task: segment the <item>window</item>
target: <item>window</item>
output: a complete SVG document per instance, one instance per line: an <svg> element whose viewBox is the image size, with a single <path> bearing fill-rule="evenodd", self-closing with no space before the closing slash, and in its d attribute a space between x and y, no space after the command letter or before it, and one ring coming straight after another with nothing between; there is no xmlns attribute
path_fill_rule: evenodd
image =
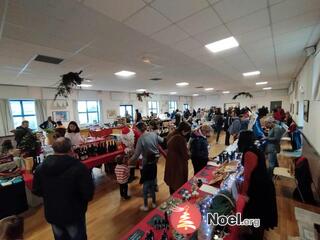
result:
<svg viewBox="0 0 320 240"><path fill-rule="evenodd" d="M183 104L183 109L184 111L188 109L189 109L189 104Z"/></svg>
<svg viewBox="0 0 320 240"><path fill-rule="evenodd" d="M22 121L25 120L29 121L29 126L32 130L36 130L37 128L37 123L35 105L35 101L33 100L10 100L10 106L12 114L13 119L13 123L15 128L21 125Z"/></svg>
<svg viewBox="0 0 320 240"><path fill-rule="evenodd" d="M132 121L133 113L133 105L120 105L120 117L126 117L126 110L131 117L130 118Z"/></svg>
<svg viewBox="0 0 320 240"><path fill-rule="evenodd" d="M95 124L99 123L99 102L97 101L78 101L78 108L79 120L80 124Z"/></svg>
<svg viewBox="0 0 320 240"><path fill-rule="evenodd" d="M169 113L171 113L177 109L177 102L175 101L169 101Z"/></svg>
<svg viewBox="0 0 320 240"><path fill-rule="evenodd" d="M148 101L148 113L150 114L152 112L155 114L159 114L159 105L157 101Z"/></svg>

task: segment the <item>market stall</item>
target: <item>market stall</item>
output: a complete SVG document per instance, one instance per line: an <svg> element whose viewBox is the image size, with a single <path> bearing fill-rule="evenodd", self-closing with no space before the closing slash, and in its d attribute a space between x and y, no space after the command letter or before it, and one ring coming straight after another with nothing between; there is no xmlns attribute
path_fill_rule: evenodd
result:
<svg viewBox="0 0 320 240"><path fill-rule="evenodd" d="M237 143L234 143L212 161L201 171L187 182L166 201L157 208L152 211L141 221L128 232L122 239L124 240L128 239L133 240L143 239L198 239L193 237L197 236L201 239L211 239L216 233L216 229L205 223L206 214L210 209L216 196L222 192L230 194L230 198L234 199L234 211L242 213L245 205L245 197L237 193L238 186L242 181L243 168L240 163L241 154L236 152L237 147ZM200 210L203 218L199 229L193 234L186 236L181 235L170 226L168 220L174 208L183 202L187 202L196 205ZM217 239L237 240L237 226L232 226L226 231L230 234ZM149 235L155 236L153 238Z"/></svg>

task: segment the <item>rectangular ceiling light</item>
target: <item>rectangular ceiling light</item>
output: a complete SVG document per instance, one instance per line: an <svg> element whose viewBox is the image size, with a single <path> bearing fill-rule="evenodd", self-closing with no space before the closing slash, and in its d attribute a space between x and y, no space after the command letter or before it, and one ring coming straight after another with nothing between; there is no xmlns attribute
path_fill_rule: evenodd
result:
<svg viewBox="0 0 320 240"><path fill-rule="evenodd" d="M221 93L225 94L229 94L231 92L229 91L224 91Z"/></svg>
<svg viewBox="0 0 320 240"><path fill-rule="evenodd" d="M248 72L241 74L246 77L249 76L253 76L260 75L260 71L250 71L252 72Z"/></svg>
<svg viewBox="0 0 320 240"><path fill-rule="evenodd" d="M233 37L229 37L206 45L204 46L212 52L215 53L229 49L234 48L239 46L239 44L235 38Z"/></svg>
<svg viewBox="0 0 320 240"><path fill-rule="evenodd" d="M82 87L92 87L92 85L90 84L82 84L78 86Z"/></svg>
<svg viewBox="0 0 320 240"><path fill-rule="evenodd" d="M170 92L170 95L174 95L178 93L176 92Z"/></svg>
<svg viewBox="0 0 320 240"><path fill-rule="evenodd" d="M180 82L175 84L178 86L187 86L190 84L186 82Z"/></svg>
<svg viewBox="0 0 320 240"><path fill-rule="evenodd" d="M263 88L263 90L271 90L273 88L271 87L267 87Z"/></svg>
<svg viewBox="0 0 320 240"><path fill-rule="evenodd" d="M256 82L256 85L263 85L268 84L268 82Z"/></svg>
<svg viewBox="0 0 320 240"><path fill-rule="evenodd" d="M205 91L210 91L214 90L214 88L205 88Z"/></svg>
<svg viewBox="0 0 320 240"><path fill-rule="evenodd" d="M116 76L125 77L129 77L134 75L137 73L134 72L124 70L114 73Z"/></svg>
<svg viewBox="0 0 320 240"><path fill-rule="evenodd" d="M144 89L136 89L137 92L146 92L148 90Z"/></svg>
<svg viewBox="0 0 320 240"><path fill-rule="evenodd" d="M199 96L199 94L194 94L191 96Z"/></svg>

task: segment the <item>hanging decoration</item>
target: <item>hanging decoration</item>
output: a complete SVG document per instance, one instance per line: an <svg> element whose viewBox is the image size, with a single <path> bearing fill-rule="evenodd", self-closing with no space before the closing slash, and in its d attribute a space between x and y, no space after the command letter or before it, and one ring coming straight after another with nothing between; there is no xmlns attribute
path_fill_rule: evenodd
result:
<svg viewBox="0 0 320 240"><path fill-rule="evenodd" d="M57 91L55 95L54 100L56 100L58 96L60 96L66 98L71 94L72 90L73 89L78 86L80 86L84 79L79 76L82 72L83 71L81 71L77 73L75 72L70 72L61 76L61 79L57 87Z"/></svg>
<svg viewBox="0 0 320 240"><path fill-rule="evenodd" d="M234 95L232 99L235 100L237 97L242 96L246 97L253 98L252 94L248 92L241 92L237 93L236 95Z"/></svg>
<svg viewBox="0 0 320 240"><path fill-rule="evenodd" d="M153 98L150 96L154 94L152 93L150 93L145 91L141 93L137 93L137 97L138 101L142 102L143 100L143 98Z"/></svg>

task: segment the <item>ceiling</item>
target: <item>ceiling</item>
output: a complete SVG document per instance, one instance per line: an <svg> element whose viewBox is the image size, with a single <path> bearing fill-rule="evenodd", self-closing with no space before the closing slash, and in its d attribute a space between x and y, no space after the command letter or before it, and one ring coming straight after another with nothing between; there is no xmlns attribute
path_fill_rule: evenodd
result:
<svg viewBox="0 0 320 240"><path fill-rule="evenodd" d="M67 0L0 0L0 84L7 84L52 87L56 85L60 75L72 71L84 70L82 75L93 80L91 89L98 90L127 91L143 88L156 93L166 93L174 91L181 95L189 95L195 93L205 93L197 86L212 87L217 91L261 90L254 83L258 81L268 81L273 90L287 88L306 58L303 48L316 44L320 37L320 0ZM240 47L214 54L208 51L204 45L233 35L239 41ZM33 60L37 54L47 55L66 59L58 65L37 62ZM134 77L126 79L117 78L113 73L122 70L129 70L137 73ZM242 73L254 70L262 71L259 77L243 78ZM176 87L175 82L190 82L188 87ZM156 82L148 80L153 77L159 77L164 80ZM141 61L143 57L148 58L152 64Z"/></svg>

